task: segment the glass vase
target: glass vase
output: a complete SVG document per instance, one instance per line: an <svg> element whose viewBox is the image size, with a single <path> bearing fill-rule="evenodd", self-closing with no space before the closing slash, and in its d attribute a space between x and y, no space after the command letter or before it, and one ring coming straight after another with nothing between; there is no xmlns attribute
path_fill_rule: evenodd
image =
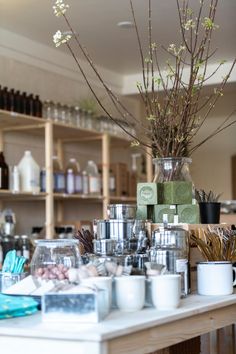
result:
<svg viewBox="0 0 236 354"><path fill-rule="evenodd" d="M153 182L158 182L163 183L161 182L176 181L185 181L192 182L192 179L190 174L189 165L191 164L192 160L191 158L181 157L167 157L165 158L155 158L153 159L154 169L154 177Z"/></svg>

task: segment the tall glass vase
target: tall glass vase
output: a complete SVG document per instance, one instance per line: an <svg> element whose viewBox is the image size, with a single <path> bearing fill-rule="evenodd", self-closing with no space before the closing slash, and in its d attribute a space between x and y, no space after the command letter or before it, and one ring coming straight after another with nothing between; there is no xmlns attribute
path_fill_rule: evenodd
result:
<svg viewBox="0 0 236 354"><path fill-rule="evenodd" d="M192 182L192 179L190 173L189 165L191 164L192 160L191 158L181 157L167 157L165 158L155 158L153 159L154 169L154 177L153 182L158 182L181 181L185 181Z"/></svg>

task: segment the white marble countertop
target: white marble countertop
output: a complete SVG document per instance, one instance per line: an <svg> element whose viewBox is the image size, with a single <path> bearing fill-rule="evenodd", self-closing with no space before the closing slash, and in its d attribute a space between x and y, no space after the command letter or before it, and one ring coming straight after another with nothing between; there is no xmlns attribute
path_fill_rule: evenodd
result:
<svg viewBox="0 0 236 354"><path fill-rule="evenodd" d="M82 324L74 322L50 323L42 322L41 311L31 316L0 320L0 336L36 338L47 339L53 339L96 342L108 341L121 336L134 333L138 331L177 321L184 318L188 318L194 315L225 307L231 305L236 304L236 294L225 296L208 296L190 295L186 298L181 300L181 304L178 309L170 311L159 311L153 308L146 308L140 311L128 313L117 311L113 311L101 322L97 324Z"/></svg>

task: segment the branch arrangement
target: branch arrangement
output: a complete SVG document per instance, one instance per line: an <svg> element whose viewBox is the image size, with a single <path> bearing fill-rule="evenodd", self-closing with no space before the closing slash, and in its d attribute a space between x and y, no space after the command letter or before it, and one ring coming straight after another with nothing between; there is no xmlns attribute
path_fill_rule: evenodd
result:
<svg viewBox="0 0 236 354"><path fill-rule="evenodd" d="M193 231L190 236L190 240L195 243L202 254L207 261L231 261L233 264L236 260L236 235L235 231L229 229L211 228L209 226L207 230L201 229L195 230L193 234Z"/></svg>
<svg viewBox="0 0 236 354"><path fill-rule="evenodd" d="M218 202L219 198L220 198L221 194L216 194L212 191L206 192L205 190L201 189L199 189L201 190L195 189L195 197L198 203L209 203Z"/></svg>
<svg viewBox="0 0 236 354"><path fill-rule="evenodd" d="M118 96L108 87L91 58L86 48L81 42L78 30L73 29L65 12L70 7L61 0L57 0L53 8L55 15L63 17L71 35L65 34L58 30L54 37L55 46L65 43L74 59L84 79L99 105L108 117L131 137L135 146L147 147L151 149L153 157L188 157L203 144L236 122L232 118L235 110L213 131L201 141L193 146L193 140L205 123L207 118L214 108L217 101L223 94L224 88L236 63L236 57L229 71L222 80L208 97L202 95L202 90L206 82L216 74L225 62L220 62L213 72L207 73L209 61L214 55L216 51L211 49L211 42L212 34L218 27L215 23L215 18L218 0L201 0L196 14L191 8L188 0L176 0L178 18L181 37L179 45L171 43L167 48L153 41L152 24L152 0L148 0L147 18L148 24L148 53L145 55L132 0L129 0L138 44L142 69L142 82L137 82L137 88L145 108L145 118L141 120L134 116L124 105ZM77 55L77 49L82 53L84 58L89 64L106 93L116 111L115 117L99 98L85 72ZM165 70L162 72L158 58L159 51L164 51L168 56ZM136 134L130 133L129 127L135 126ZM75 41L76 47L73 46L71 40Z"/></svg>

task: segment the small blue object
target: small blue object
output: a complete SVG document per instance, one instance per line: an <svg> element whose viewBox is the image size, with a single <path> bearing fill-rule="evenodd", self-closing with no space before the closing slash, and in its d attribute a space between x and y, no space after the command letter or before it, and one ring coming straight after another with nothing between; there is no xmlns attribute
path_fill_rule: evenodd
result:
<svg viewBox="0 0 236 354"><path fill-rule="evenodd" d="M17 256L16 251L17 250L12 250L8 252L7 253L5 257L2 269L2 272L15 273L22 273L24 270L24 265L27 259L25 257L21 256Z"/></svg>
<svg viewBox="0 0 236 354"><path fill-rule="evenodd" d="M33 299L29 297L21 296L11 296L0 294L0 319L5 319L15 317L25 316L30 315L38 311L38 303Z"/></svg>

